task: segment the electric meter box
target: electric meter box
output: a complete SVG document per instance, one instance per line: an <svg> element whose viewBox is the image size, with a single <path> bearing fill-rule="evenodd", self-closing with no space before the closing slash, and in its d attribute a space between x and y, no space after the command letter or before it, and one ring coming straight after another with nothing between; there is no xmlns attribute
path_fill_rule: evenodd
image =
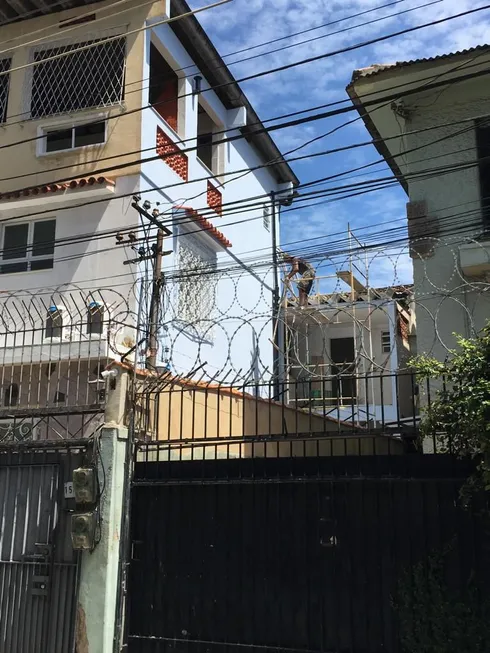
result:
<svg viewBox="0 0 490 653"><path fill-rule="evenodd" d="M97 497L97 478L96 469L92 467L81 467L73 471L73 492L76 503L88 505L96 503Z"/></svg>

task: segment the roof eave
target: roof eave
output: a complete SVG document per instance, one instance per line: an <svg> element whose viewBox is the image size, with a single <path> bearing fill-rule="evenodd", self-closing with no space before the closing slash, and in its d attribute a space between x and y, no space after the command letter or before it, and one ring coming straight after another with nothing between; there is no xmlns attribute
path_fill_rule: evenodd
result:
<svg viewBox="0 0 490 653"><path fill-rule="evenodd" d="M247 140L252 143L265 161L278 161L268 168L279 183L286 183L290 182L295 186L299 185L299 180L285 159L277 146L263 125L255 111L204 30L194 15L179 20L172 22L170 26L196 65L211 85L216 87L215 92L226 108L236 108L243 105L246 109L250 125L239 129ZM172 16L189 12L189 6L185 0L171 0Z"/></svg>
<svg viewBox="0 0 490 653"><path fill-rule="evenodd" d="M364 106L360 98L357 93L355 86L355 82L358 78L354 78L345 89L360 116L363 121L365 126L372 138L374 146L387 163L398 181L408 196L408 184L395 160L381 136L368 112Z"/></svg>

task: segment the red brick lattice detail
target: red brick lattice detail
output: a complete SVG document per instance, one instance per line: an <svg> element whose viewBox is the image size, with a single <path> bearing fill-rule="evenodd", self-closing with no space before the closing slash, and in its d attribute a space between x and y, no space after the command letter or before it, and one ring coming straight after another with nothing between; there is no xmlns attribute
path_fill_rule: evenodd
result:
<svg viewBox="0 0 490 653"><path fill-rule="evenodd" d="M163 130L157 126L156 149L157 155L161 156L163 161L177 173L184 181L188 182L188 159L186 154L182 153L179 148Z"/></svg>
<svg viewBox="0 0 490 653"><path fill-rule="evenodd" d="M207 184L207 202L208 206L214 210L218 215L222 216L222 193L217 189L208 181Z"/></svg>

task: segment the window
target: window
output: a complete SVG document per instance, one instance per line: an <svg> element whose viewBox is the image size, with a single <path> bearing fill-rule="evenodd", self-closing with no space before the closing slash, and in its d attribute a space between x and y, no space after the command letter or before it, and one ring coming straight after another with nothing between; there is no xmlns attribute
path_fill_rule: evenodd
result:
<svg viewBox="0 0 490 653"><path fill-rule="evenodd" d="M490 228L490 118L484 118L476 121L476 136L480 189L480 196L482 212L482 220L483 224L486 229Z"/></svg>
<svg viewBox="0 0 490 653"><path fill-rule="evenodd" d="M350 337L344 338L332 338L330 341L330 357L332 365L331 369L332 377L332 387L333 397L341 403L349 403L355 399L357 395L357 385L355 376L356 372L356 359L354 338Z"/></svg>
<svg viewBox="0 0 490 653"><path fill-rule="evenodd" d="M382 352L385 353L390 353L391 351L391 339L390 332L388 331L383 331L381 334L381 340Z"/></svg>
<svg viewBox="0 0 490 653"><path fill-rule="evenodd" d="M54 403L59 404L65 403L66 399L66 394L60 391L56 391L55 394L54 399Z"/></svg>
<svg viewBox="0 0 490 653"><path fill-rule="evenodd" d="M33 59L36 64L32 71L32 88L30 110L32 119L85 109L118 104L124 99L124 80L126 39L122 37L112 41L98 44L96 40L34 52ZM93 44L93 47L67 55L65 53ZM66 56L59 57L60 53Z"/></svg>
<svg viewBox="0 0 490 653"><path fill-rule="evenodd" d="M12 407L17 405L19 400L19 388L18 384L14 383L6 388L4 395L4 406L8 407Z"/></svg>
<svg viewBox="0 0 490 653"><path fill-rule="evenodd" d="M215 290L216 278L214 274L217 262L216 253L206 246L198 235L186 234L180 239L178 252L179 262L179 269L182 276L178 286L178 318L192 326L194 331L200 335L205 335L207 339L212 337L208 320L212 319L213 310L215 303Z"/></svg>
<svg viewBox="0 0 490 653"><path fill-rule="evenodd" d="M59 130L45 130L44 152L47 153L74 149L76 148L105 143L106 139L106 121L81 125Z"/></svg>
<svg viewBox="0 0 490 653"><path fill-rule="evenodd" d="M7 109L9 90L10 73L9 72L11 65L11 59L0 59L0 123L5 122L7 117Z"/></svg>
<svg viewBox="0 0 490 653"><path fill-rule="evenodd" d="M52 338L62 338L63 324L62 309L56 306L51 306L48 310L48 314L46 319L45 330L45 338L51 339Z"/></svg>
<svg viewBox="0 0 490 653"><path fill-rule="evenodd" d="M101 335L103 331L103 307L99 303L95 302L91 302L88 307L87 320L87 333L91 335Z"/></svg>
<svg viewBox="0 0 490 653"><path fill-rule="evenodd" d="M198 113L197 136L197 156L200 161L210 169L213 174L218 174L218 147L214 142L214 132L217 131L217 126L202 106L199 103Z"/></svg>
<svg viewBox="0 0 490 653"><path fill-rule="evenodd" d="M154 108L173 130L177 131L178 125L178 93L179 79L177 75L160 53L156 46L152 44L150 46L150 69L149 102Z"/></svg>
<svg viewBox="0 0 490 653"><path fill-rule="evenodd" d="M268 205L264 205L263 210L263 225L266 230L270 232L271 223L270 222L270 208Z"/></svg>
<svg viewBox="0 0 490 653"><path fill-rule="evenodd" d="M52 268L54 262L55 232L56 220L44 220L28 223L5 225L3 231L3 238L2 261L0 265L0 274L9 273L42 270Z"/></svg>

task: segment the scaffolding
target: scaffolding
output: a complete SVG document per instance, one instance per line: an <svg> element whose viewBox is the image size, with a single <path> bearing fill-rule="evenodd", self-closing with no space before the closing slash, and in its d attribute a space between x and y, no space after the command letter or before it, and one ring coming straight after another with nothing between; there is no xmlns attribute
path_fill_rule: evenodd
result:
<svg viewBox="0 0 490 653"><path fill-rule="evenodd" d="M283 367L285 379L302 377L308 380L309 386L316 383L321 387L313 389L324 409L329 399L334 403L345 400L352 409L357 423L376 421L376 414L374 408L370 410L369 391L364 380L370 376L369 385L371 396L374 400L372 301L379 298L379 293L370 287L367 249L348 225L347 229L348 245L348 256L345 269L336 270L333 274L315 275L312 289L306 306L300 306L298 292L295 287L302 279L289 279L284 274L281 307L285 327L284 352L285 363ZM325 397L325 379L332 379L334 369L341 369L333 363L331 352L329 362L312 361L309 331L314 321L314 328L324 329L333 324L340 324L339 314L350 316L345 325L351 323L354 354L354 361L348 361L348 375L350 383L342 382L342 374L338 375L337 384L341 391L334 397ZM349 290L344 292L326 294L321 292L322 285L333 279L347 285ZM289 326L299 324L304 330L304 348L298 342L299 332ZM316 397L307 396L303 398L292 398L297 403L314 403ZM367 317L359 319L359 305L361 301L365 313L367 305ZM329 319L325 312L327 308L336 309L333 319ZM343 396L343 385L351 388L350 396ZM339 407L332 405L332 412ZM360 386L361 378L363 385L362 392Z"/></svg>

